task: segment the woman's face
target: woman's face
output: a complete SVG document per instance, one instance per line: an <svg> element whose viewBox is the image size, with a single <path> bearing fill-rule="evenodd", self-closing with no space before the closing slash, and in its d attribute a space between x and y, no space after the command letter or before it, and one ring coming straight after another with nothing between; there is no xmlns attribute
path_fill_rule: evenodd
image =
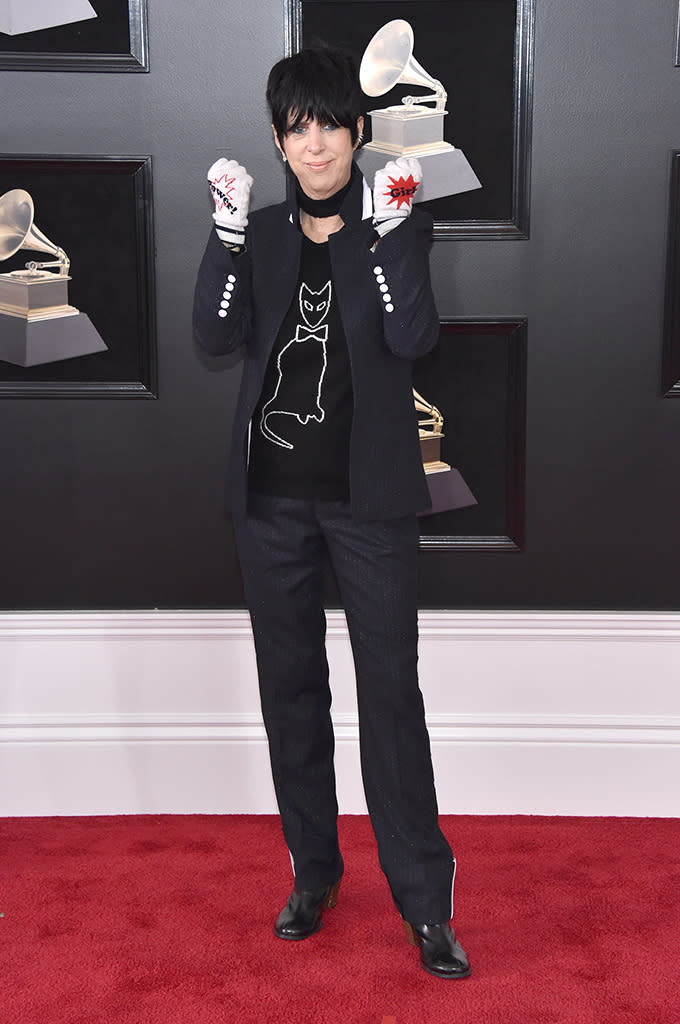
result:
<svg viewBox="0 0 680 1024"><path fill-rule="evenodd" d="M304 192L312 199L322 199L330 197L349 181L353 156L356 145L352 143L350 129L331 123L322 123L313 119L302 121L281 140L274 134L276 145L286 157L291 170L298 180ZM357 124L358 132L363 129L363 118L359 117Z"/></svg>

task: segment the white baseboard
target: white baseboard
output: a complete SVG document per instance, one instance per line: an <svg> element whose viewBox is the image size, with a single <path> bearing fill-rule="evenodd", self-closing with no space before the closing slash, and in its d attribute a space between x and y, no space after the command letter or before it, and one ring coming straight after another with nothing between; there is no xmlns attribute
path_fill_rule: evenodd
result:
<svg viewBox="0 0 680 1024"><path fill-rule="evenodd" d="M275 813L248 618L245 613L138 613L0 614L0 816L133 813ZM441 812L680 816L680 691L677 668L680 651L680 614L487 613L423 612L420 618L420 672L427 709ZM339 804L343 813L364 813L351 652L342 613L328 614L328 644L333 690Z"/></svg>

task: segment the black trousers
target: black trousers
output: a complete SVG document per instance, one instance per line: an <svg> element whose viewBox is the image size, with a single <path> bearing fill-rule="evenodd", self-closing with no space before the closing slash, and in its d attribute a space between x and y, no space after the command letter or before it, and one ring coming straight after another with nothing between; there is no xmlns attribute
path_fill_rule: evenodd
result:
<svg viewBox="0 0 680 1024"><path fill-rule="evenodd" d="M429 741L417 672L417 594L418 528L416 517L367 523L354 523L347 503L266 497L250 494L248 515L234 524L255 643L263 716L267 733L273 777L284 832L299 889L321 888L334 882L344 870L338 843L331 697L325 645L326 622L322 599L323 561L327 550L339 585L349 631L356 673L362 778L380 861L399 912L412 923L442 923L450 919L455 861L439 826Z"/></svg>

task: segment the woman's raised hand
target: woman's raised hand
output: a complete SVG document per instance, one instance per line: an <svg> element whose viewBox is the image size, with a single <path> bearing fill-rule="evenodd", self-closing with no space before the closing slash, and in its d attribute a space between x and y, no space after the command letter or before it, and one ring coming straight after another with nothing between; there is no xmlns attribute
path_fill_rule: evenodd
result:
<svg viewBox="0 0 680 1024"><path fill-rule="evenodd" d="M397 226L410 214L415 196L422 179L422 172L418 159L411 157L400 157L395 161L388 162L384 168L376 172L373 191L374 207L374 225L378 233L382 236Z"/></svg>
<svg viewBox="0 0 680 1024"><path fill-rule="evenodd" d="M254 181L244 167L234 160L220 158L210 167L207 176L215 205L214 219L218 236L228 246L243 246L245 242L245 228L248 222L248 212L251 187Z"/></svg>

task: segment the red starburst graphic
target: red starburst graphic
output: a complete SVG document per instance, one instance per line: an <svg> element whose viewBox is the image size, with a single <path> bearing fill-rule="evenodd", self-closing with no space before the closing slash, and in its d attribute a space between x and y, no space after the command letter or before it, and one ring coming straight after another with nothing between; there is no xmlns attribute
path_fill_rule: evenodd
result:
<svg viewBox="0 0 680 1024"><path fill-rule="evenodd" d="M397 178L389 177L390 184L384 195L390 197L387 204L388 206L396 202L398 210L404 204L410 206L413 198L419 186L420 182L414 179L413 175L409 174L408 178L401 177Z"/></svg>
<svg viewBox="0 0 680 1024"><path fill-rule="evenodd" d="M214 179L212 183L212 189L218 211L230 206L230 200L231 200L236 179L223 174Z"/></svg>

